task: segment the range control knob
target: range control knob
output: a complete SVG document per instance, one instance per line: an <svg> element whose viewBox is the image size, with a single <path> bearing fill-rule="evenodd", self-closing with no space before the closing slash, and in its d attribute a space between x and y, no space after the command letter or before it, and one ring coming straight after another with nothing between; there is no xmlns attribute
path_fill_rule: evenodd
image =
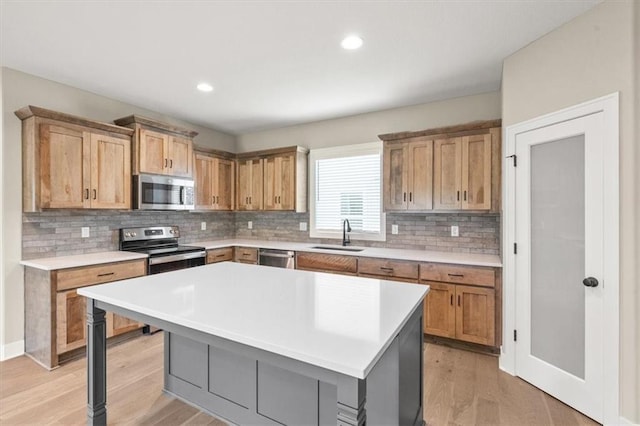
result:
<svg viewBox="0 0 640 426"><path fill-rule="evenodd" d="M170 229L169 232L170 234L174 234L174 229Z"/></svg>
<svg viewBox="0 0 640 426"><path fill-rule="evenodd" d="M135 237L137 235L136 232L132 232L131 235L133 237Z"/></svg>
<svg viewBox="0 0 640 426"><path fill-rule="evenodd" d="M131 236L130 232L126 232L125 235L125 237L130 237Z"/></svg>

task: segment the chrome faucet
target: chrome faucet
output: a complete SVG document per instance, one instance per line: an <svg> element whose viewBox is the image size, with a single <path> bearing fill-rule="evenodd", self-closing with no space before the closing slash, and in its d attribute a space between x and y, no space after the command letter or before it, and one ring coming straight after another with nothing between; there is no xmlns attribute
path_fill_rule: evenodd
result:
<svg viewBox="0 0 640 426"><path fill-rule="evenodd" d="M350 239L347 233L352 231L350 224L348 219L344 219L343 222L343 233L342 246L346 246L351 243Z"/></svg>

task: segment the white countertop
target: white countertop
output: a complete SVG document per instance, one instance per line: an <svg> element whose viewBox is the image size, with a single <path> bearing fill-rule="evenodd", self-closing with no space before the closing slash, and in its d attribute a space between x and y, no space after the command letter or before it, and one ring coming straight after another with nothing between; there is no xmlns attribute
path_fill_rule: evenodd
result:
<svg viewBox="0 0 640 426"><path fill-rule="evenodd" d="M110 251L104 252L67 256L26 260L22 260L19 264L29 267L45 270L55 270L94 265L114 262L118 262L148 258L147 254L143 254L123 251Z"/></svg>
<svg viewBox="0 0 640 426"><path fill-rule="evenodd" d="M314 249L313 246L332 246L327 244L259 240L245 239L228 239L222 240L207 241L190 243L192 245L196 245L211 249L233 246L240 246L311 252L338 254L348 256L358 256L378 258L384 258L423 262L430 262L492 267L502 267L501 258L497 255L464 253L442 252L420 250L383 248L348 246L352 248L362 248L363 250L358 252L348 251Z"/></svg>
<svg viewBox="0 0 640 426"><path fill-rule="evenodd" d="M197 267L77 289L78 294L160 319L355 377L364 379L428 291L428 286L400 283L390 281L227 262Z"/></svg>

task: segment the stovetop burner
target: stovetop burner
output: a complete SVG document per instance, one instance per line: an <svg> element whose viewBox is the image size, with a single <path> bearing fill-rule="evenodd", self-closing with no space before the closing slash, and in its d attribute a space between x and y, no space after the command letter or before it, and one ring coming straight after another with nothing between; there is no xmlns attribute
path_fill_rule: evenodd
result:
<svg viewBox="0 0 640 426"><path fill-rule="evenodd" d="M120 230L120 250L126 251L130 251L147 254L151 257L166 256L205 251L203 247L183 245L178 245L178 239L180 235L178 226L171 226L169 227L124 228Z"/></svg>

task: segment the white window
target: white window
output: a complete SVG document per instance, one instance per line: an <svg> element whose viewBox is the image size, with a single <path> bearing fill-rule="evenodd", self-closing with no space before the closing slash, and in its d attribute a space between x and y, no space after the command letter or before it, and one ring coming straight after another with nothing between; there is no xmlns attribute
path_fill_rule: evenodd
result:
<svg viewBox="0 0 640 426"><path fill-rule="evenodd" d="M385 241L385 225L382 207L382 181L381 177L382 161L382 142L371 143L312 150L310 151L310 236L318 238L331 238L342 239L343 220L348 218L352 231L349 235L354 240L368 240Z"/></svg>

